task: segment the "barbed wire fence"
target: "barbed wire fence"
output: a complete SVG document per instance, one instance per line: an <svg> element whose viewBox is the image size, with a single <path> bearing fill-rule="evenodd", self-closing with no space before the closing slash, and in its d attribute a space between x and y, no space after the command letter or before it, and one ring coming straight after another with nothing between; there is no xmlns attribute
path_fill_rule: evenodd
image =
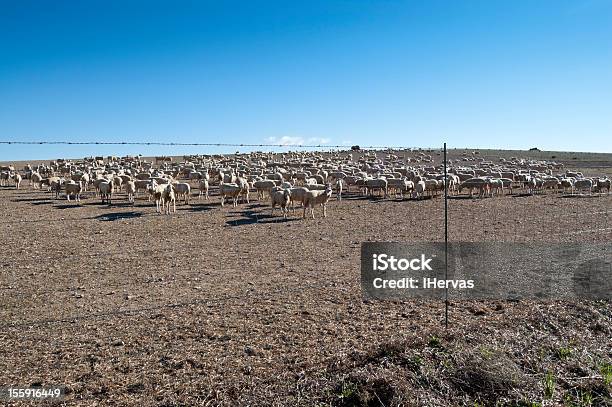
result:
<svg viewBox="0 0 612 407"><path fill-rule="evenodd" d="M552 192L534 195L533 200L519 192L510 196L486 198L478 198L449 196L448 207L448 221L449 241L462 241L467 235L471 241L495 242L570 241L568 242L597 241L608 239L612 236L611 211L609 207L597 208L597 201L607 197L596 195L589 197L578 196L574 197ZM160 146L242 147L322 148L338 148L351 149L348 145L306 144L270 144L145 142L88 142L58 141L0 141L2 145L123 145ZM151 312L162 309L178 309L193 305L236 300L238 297L232 296L227 298L180 302L175 302L152 307L144 307L125 310L113 310L101 313L82 314L56 319L30 320L18 323L4 323L0 328L21 327L53 323L67 323L77 320L83 320ZM567 216L560 216L552 211L548 213L534 210L534 205L546 205L569 202L576 199L583 199L593 202L593 209L586 211L573 211L569 204ZM398 146L382 146L360 146L360 149L381 149L418 151L442 151L441 147L433 148ZM65 222L67 219L25 219L17 222ZM0 285L0 291L11 290L14 295L28 295L6 285ZM141 285L150 284L149 280L131 281L130 284ZM53 294L57 290L41 290L37 294ZM441 232L445 221L441 218L437 221ZM1 220L0 224L17 223L12 220ZM123 285L119 283L105 288L119 288ZM501 200L507 205L494 205ZM253 293L247 293L243 298L250 297ZM444 205L444 199L440 199L440 205ZM466 150L458 148L448 151ZM273 294L278 294L277 290L269 292ZM321 287L305 287L317 289ZM602 254L609 257L610 253ZM581 225L577 230L576 224Z"/></svg>

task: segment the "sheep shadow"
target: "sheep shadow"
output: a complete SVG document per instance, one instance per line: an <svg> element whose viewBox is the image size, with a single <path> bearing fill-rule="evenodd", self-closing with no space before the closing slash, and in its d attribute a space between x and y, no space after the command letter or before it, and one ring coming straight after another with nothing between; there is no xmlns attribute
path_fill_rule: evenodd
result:
<svg viewBox="0 0 612 407"><path fill-rule="evenodd" d="M245 210L237 214L227 216L234 217L242 217L239 219L226 220L226 226L242 226L246 225L260 223L258 224L267 223L282 223L295 221L301 218L292 217L285 219L281 216L280 209L277 208L274 213L279 215L272 216L269 210L265 211L266 213L262 211L258 212L253 210Z"/></svg>
<svg viewBox="0 0 612 407"><path fill-rule="evenodd" d="M522 198L535 196L535 194L531 193L519 193L511 195L513 196L511 197L515 198Z"/></svg>
<svg viewBox="0 0 612 407"><path fill-rule="evenodd" d="M473 200L480 199L477 195L473 196L467 195L458 195L456 196L448 196L448 199L451 200Z"/></svg>
<svg viewBox="0 0 612 407"><path fill-rule="evenodd" d="M560 197L560 198L565 199L570 198L568 199L577 198L597 198L603 196L597 193L594 193L591 195L579 193L580 194L565 194L561 196Z"/></svg>
<svg viewBox="0 0 612 407"><path fill-rule="evenodd" d="M247 206L248 210L249 209L259 208L263 206L264 207L269 206L263 201L257 201L257 203L249 203Z"/></svg>
<svg viewBox="0 0 612 407"><path fill-rule="evenodd" d="M15 202L33 202L31 203L45 201L50 201L53 199L51 198L17 198L10 201Z"/></svg>
<svg viewBox="0 0 612 407"><path fill-rule="evenodd" d="M190 203L184 210L192 212L203 212L211 210L215 207L220 206L220 203L216 202L210 202L206 203L196 203L198 204Z"/></svg>
<svg viewBox="0 0 612 407"><path fill-rule="evenodd" d="M31 202L31 204L36 206L41 205L45 205L52 204L52 203L57 201L57 199L50 198L52 199L40 200L42 201Z"/></svg>
<svg viewBox="0 0 612 407"><path fill-rule="evenodd" d="M112 200L110 204L107 202L101 202L101 200L96 200L96 201L88 203L88 205L93 206L114 207L131 207L135 206L132 203L123 201L124 202L120 202L113 200Z"/></svg>
<svg viewBox="0 0 612 407"><path fill-rule="evenodd" d="M102 221L114 221L128 219L139 218L144 214L141 212L129 211L127 212L121 212L104 214L100 215L90 218L91 219Z"/></svg>
<svg viewBox="0 0 612 407"><path fill-rule="evenodd" d="M366 201L375 202L384 201L388 198L386 198L382 196L375 196L367 195L369 196L357 195L348 195L348 196L343 194L342 196L342 200L351 201ZM335 194L330 200L330 202L335 201L336 201Z"/></svg>
<svg viewBox="0 0 612 407"><path fill-rule="evenodd" d="M82 206L80 203L75 201L74 203L62 204L53 205L53 208L62 210L72 208L77 208Z"/></svg>

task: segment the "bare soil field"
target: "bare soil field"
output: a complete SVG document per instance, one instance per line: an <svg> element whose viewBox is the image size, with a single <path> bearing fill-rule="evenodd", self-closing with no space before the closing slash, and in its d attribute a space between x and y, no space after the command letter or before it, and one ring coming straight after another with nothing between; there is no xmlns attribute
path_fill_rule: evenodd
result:
<svg viewBox="0 0 612 407"><path fill-rule="evenodd" d="M177 204L176 215L156 215L154 204L140 197L132 207L121 192L111 207L88 193L81 205L53 198L46 192L0 187L2 253L0 267L0 385L66 386L65 405L146 406L246 405L258 406L399 405L453 406L458 405L610 405L612 388L612 306L609 302L515 301L450 301L450 328L444 329L444 303L429 301L363 301L360 284L360 248L363 241L443 241L443 200L364 199L351 192L343 201L329 203L327 218L301 220L301 210L284 222L279 212L270 218L269 202L220 207L215 188L209 201L194 199L190 205ZM450 241L495 241L606 242L612 240L612 195L569 199L553 194L450 200ZM610 174L612 160L609 156L575 159L568 152L567 161L582 161L575 168Z"/></svg>

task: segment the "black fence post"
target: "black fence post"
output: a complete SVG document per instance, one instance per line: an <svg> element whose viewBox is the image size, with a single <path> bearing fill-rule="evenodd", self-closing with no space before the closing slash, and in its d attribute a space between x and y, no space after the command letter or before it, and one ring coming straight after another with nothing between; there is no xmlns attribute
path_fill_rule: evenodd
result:
<svg viewBox="0 0 612 407"><path fill-rule="evenodd" d="M445 280L448 280L448 183L447 160L447 147L445 142L444 144L444 155L443 153L444 161L444 225L445 259ZM448 310L449 306L448 295L448 286L449 285L445 284L445 329L449 328L448 327Z"/></svg>

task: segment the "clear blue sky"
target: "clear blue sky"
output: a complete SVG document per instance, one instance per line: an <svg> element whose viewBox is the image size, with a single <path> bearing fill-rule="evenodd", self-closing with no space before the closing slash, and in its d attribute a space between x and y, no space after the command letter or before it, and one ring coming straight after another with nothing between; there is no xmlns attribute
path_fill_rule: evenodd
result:
<svg viewBox="0 0 612 407"><path fill-rule="evenodd" d="M67 140L216 142L263 143L280 141L335 144L437 146L446 141L453 147L539 148L561 150L612 152L612 0L540 1L431 1L172 1L0 1L0 140ZM219 151L201 148L81 147L0 146L0 160L77 157L94 154L172 154Z"/></svg>

